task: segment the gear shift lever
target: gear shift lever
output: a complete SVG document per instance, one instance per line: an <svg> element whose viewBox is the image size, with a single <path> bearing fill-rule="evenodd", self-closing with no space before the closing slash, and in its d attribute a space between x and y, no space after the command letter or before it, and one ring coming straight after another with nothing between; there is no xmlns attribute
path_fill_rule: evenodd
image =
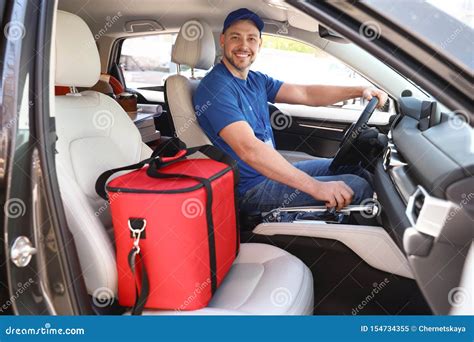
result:
<svg viewBox="0 0 474 342"><path fill-rule="evenodd" d="M371 216L377 216L379 212L378 206L374 203L363 205L350 205L345 207L338 211L334 208L329 208L329 209L324 206L311 206L303 207L281 208L277 208L269 212L264 215L264 221L271 222L281 222L282 216L281 214L286 213L319 213L322 219L324 220L325 216L333 216L336 220L330 220L338 222L342 219L340 215L349 216L353 212L363 212ZM297 217L302 215L297 215L293 218L298 219Z"/></svg>

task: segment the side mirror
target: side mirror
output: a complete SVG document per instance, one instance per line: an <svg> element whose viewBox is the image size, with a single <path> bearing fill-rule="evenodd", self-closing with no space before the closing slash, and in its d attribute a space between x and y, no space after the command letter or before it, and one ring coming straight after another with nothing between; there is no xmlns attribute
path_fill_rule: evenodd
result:
<svg viewBox="0 0 474 342"><path fill-rule="evenodd" d="M351 43L343 37L341 36L337 33L321 25L319 25L318 32L320 37L334 42L346 44L347 44Z"/></svg>

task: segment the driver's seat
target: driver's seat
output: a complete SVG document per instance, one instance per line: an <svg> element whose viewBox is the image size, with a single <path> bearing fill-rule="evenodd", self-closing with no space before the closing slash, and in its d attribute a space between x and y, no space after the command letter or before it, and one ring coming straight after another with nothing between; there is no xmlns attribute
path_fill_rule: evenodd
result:
<svg viewBox="0 0 474 342"><path fill-rule="evenodd" d="M192 99L194 92L199 84L200 80L193 77L189 79L182 75L178 74L169 77L165 84L165 97L177 137L181 139L188 147L192 147L211 143L209 139L199 125L195 114L206 110L204 108L194 108ZM191 67L192 71L196 69L208 70L213 66L216 56L216 48L213 33L208 24L202 21L193 19L185 23L180 30L172 50L172 61L180 67L184 65ZM278 150L289 162L294 162L317 158L306 153L295 151L288 151Z"/></svg>
<svg viewBox="0 0 474 342"><path fill-rule="evenodd" d="M201 110L193 107L192 97L200 81L193 77L189 79L178 72L178 74L168 77L165 84L165 97L175 130L176 136L186 143L187 147L192 147L211 143L209 139L198 124L195 111ZM172 61L178 65L178 71L182 65L190 66L194 75L194 69L208 70L214 65L215 55L215 45L212 31L208 24L202 21L196 20L190 20L181 27L172 50Z"/></svg>

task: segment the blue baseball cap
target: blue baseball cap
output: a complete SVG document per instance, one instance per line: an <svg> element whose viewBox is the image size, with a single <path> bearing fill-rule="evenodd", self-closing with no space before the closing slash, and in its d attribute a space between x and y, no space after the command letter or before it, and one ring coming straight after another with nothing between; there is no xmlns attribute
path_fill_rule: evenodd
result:
<svg viewBox="0 0 474 342"><path fill-rule="evenodd" d="M254 12L246 8L241 8L239 9L234 11L230 13L229 13L224 22L223 30L222 33L224 33L227 29L229 27L234 23L237 21L242 20L249 20L253 22L261 33L264 27L264 23L262 19Z"/></svg>

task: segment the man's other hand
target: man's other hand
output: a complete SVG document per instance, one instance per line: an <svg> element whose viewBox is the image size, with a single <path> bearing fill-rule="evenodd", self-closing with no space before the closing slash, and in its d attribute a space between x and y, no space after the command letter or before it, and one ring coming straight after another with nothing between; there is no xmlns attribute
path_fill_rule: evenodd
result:
<svg viewBox="0 0 474 342"><path fill-rule="evenodd" d="M326 202L326 208L335 208L339 210L351 204L354 194L353 190L344 182L340 181L322 182L318 181L311 194L315 199Z"/></svg>

